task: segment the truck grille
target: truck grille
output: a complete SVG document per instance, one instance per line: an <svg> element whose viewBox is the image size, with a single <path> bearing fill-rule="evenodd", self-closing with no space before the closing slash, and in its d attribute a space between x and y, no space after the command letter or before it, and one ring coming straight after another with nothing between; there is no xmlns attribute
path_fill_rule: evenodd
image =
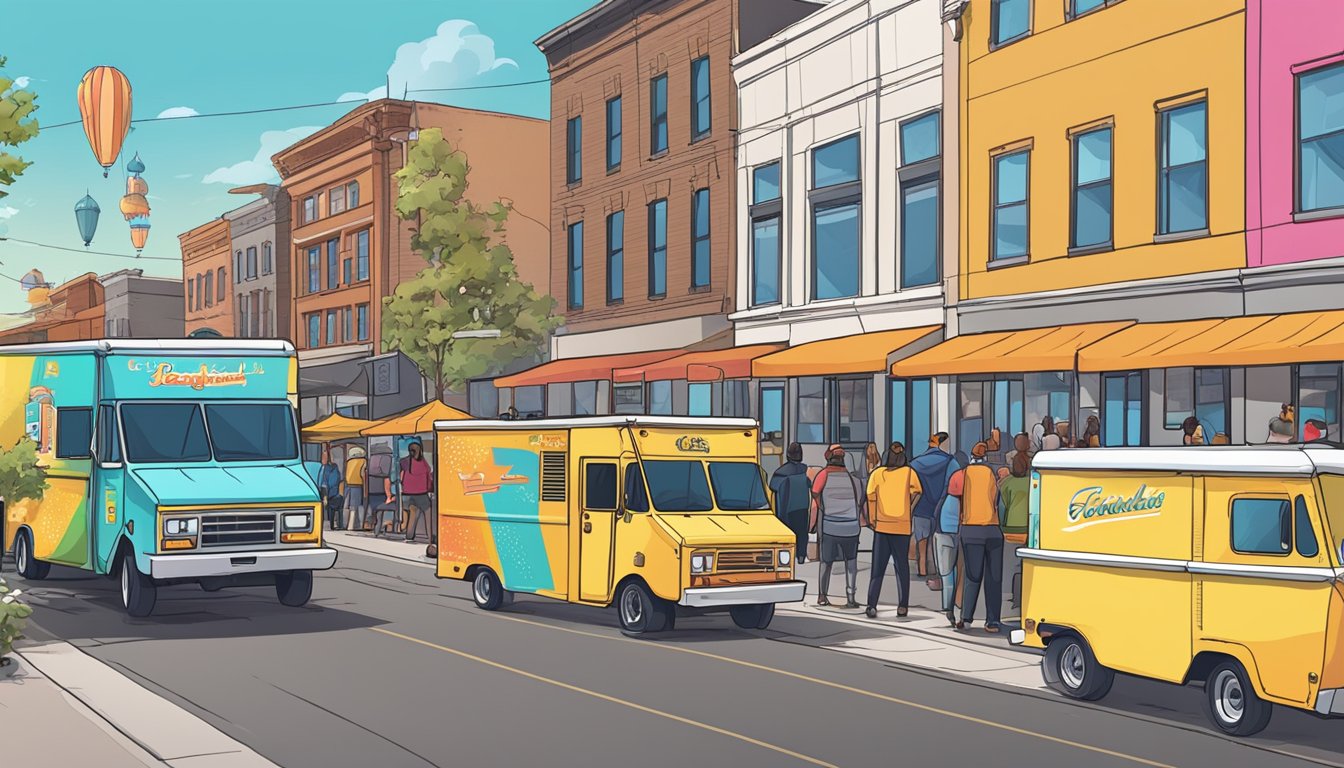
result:
<svg viewBox="0 0 1344 768"><path fill-rule="evenodd" d="M775 556L773 550L747 550L727 551L719 550L716 556L715 571L722 573L758 572L773 571L775 566Z"/></svg>
<svg viewBox="0 0 1344 768"><path fill-rule="evenodd" d="M272 544L276 542L277 516L275 512L227 512L202 515L200 525L202 547L229 547L262 544Z"/></svg>

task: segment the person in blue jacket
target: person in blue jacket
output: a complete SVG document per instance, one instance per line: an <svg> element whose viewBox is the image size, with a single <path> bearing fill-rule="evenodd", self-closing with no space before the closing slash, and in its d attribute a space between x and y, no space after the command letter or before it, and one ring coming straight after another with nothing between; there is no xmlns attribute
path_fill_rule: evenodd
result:
<svg viewBox="0 0 1344 768"><path fill-rule="evenodd" d="M770 489L774 495L776 515L794 532L796 540L795 562L799 564L806 562L809 533L810 487L806 466L803 462L803 450L801 444L793 442L786 448L786 462L773 472L769 482Z"/></svg>
<svg viewBox="0 0 1344 768"><path fill-rule="evenodd" d="M925 575L927 556L936 526L935 518L947 490L948 479L956 469L953 458L945 449L950 436L945 432L939 432L930 436L927 450L909 463L925 491L916 504L912 514L912 532L916 545L916 555L918 570L921 576ZM939 586L930 579L929 587Z"/></svg>

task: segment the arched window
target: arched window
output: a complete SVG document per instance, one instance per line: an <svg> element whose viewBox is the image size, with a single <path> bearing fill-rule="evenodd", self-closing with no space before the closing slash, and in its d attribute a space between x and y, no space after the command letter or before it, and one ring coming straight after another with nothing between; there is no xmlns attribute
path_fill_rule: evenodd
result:
<svg viewBox="0 0 1344 768"><path fill-rule="evenodd" d="M272 248L272 244L269 240L262 244L262 275L270 275L274 270L274 265Z"/></svg>

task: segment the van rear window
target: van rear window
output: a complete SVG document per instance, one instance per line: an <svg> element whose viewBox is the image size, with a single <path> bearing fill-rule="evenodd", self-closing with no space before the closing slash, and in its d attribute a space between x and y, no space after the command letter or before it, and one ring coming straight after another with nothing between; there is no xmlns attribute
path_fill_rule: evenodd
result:
<svg viewBox="0 0 1344 768"><path fill-rule="evenodd" d="M1233 551L1249 554L1286 555L1292 551L1292 513L1290 500L1284 499L1238 498L1233 500L1231 511L1231 543Z"/></svg>
<svg viewBox="0 0 1344 768"><path fill-rule="evenodd" d="M1320 481L1323 492L1324 507L1329 528L1326 534L1327 539L1330 543L1330 547L1338 558L1337 563L1344 564L1344 476L1321 474Z"/></svg>

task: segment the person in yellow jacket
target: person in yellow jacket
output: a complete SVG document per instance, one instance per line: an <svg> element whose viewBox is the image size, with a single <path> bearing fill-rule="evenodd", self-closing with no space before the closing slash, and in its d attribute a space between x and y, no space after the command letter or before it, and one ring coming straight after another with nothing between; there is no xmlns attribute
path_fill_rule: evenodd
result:
<svg viewBox="0 0 1344 768"><path fill-rule="evenodd" d="M981 585L985 587L986 618L984 631L997 634L1000 630L1002 599L1002 579L1004 539L999 521L998 478L986 462L988 445L980 441L972 450L969 466L956 472L949 480L948 494L961 500L959 535L964 556L965 572L961 619L954 624L957 630L965 630L973 621Z"/></svg>
<svg viewBox="0 0 1344 768"><path fill-rule="evenodd" d="M910 565L907 555L909 550L912 526L912 511L923 490L918 476L910 466L904 445L895 441L888 449L882 466L873 470L868 479L866 492L868 501L869 524L875 533L866 612L867 617L876 618L878 601L888 561L894 559L899 587L898 617L907 616L910 585Z"/></svg>

